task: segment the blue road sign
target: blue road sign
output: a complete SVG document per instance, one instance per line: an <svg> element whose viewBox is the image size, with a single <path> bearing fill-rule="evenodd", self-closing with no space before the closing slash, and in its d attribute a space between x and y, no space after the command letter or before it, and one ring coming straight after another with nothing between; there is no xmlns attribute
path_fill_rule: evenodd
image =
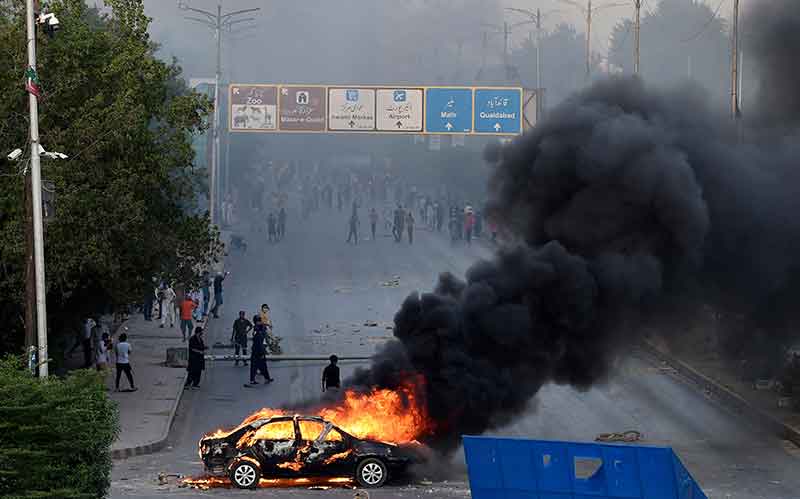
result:
<svg viewBox="0 0 800 499"><path fill-rule="evenodd" d="M473 110L472 89L466 88L427 88L426 93L426 102L425 106L426 116L426 131L432 133L470 133L472 129L472 118Z"/></svg>
<svg viewBox="0 0 800 499"><path fill-rule="evenodd" d="M476 88L475 93L475 133L500 134L521 134L522 112L521 104L522 100L521 89Z"/></svg>

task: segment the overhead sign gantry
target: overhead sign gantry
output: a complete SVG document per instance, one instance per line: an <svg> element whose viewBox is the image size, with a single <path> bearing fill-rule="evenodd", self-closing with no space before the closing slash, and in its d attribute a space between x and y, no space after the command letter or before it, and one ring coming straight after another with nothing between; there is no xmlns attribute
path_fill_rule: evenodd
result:
<svg viewBox="0 0 800 499"><path fill-rule="evenodd" d="M535 122L535 117L524 116L523 88L513 87L411 87L272 84L231 84L229 88L230 130L234 132L347 133L498 135L520 135L523 131L523 123Z"/></svg>

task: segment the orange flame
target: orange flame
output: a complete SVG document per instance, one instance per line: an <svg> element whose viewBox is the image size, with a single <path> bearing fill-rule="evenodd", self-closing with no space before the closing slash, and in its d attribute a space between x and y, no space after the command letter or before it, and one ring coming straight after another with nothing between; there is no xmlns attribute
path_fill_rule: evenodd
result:
<svg viewBox="0 0 800 499"><path fill-rule="evenodd" d="M334 462L338 461L345 458L349 456L352 452L351 450L347 450L341 453L335 454L324 460L323 464L327 466Z"/></svg>
<svg viewBox="0 0 800 499"><path fill-rule="evenodd" d="M414 443L433 432L434 425L427 412L424 402L424 379L420 376L415 376L395 390L374 388L366 392L347 390L342 400L333 405L318 409L315 414L331 422L357 438L375 440L400 444ZM276 432L280 432L281 428L273 424L263 426L257 430L247 432L239 439L238 446L248 445L262 438L280 439L280 435L272 435ZM277 416L290 415L291 412L279 409L263 408L248 416L238 428L258 420ZM205 436L215 438L227 436L235 430L224 430L220 429Z"/></svg>
<svg viewBox="0 0 800 499"><path fill-rule="evenodd" d="M259 482L259 488L280 488L303 487L335 487L352 488L354 485L352 478L344 477L310 477L308 478L282 479L266 479L262 478ZM202 490L208 490L212 488L233 488L233 485L228 478L216 477L204 477L200 478L187 478L182 481L182 486L194 488Z"/></svg>

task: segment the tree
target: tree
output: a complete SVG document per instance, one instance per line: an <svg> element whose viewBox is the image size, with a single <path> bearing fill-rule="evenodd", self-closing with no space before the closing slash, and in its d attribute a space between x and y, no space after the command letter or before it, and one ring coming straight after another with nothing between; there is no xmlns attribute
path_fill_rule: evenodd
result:
<svg viewBox="0 0 800 499"><path fill-rule="evenodd" d="M644 14L641 21L641 37L640 56L642 77L652 84L670 86L688 79L698 82L718 98L725 98L730 94L727 73L729 66L729 42L724 21L704 3L684 0L662 0L653 12ZM633 73L634 40L633 23L629 18L617 24L612 33L609 51L609 63L618 70L627 73Z"/></svg>
<svg viewBox="0 0 800 499"><path fill-rule="evenodd" d="M577 32L576 27L562 22L551 31L543 32L540 39L541 69L542 86L546 89L546 100L549 108L584 86L586 82L585 61L585 34ZM514 50L512 54L512 62L518 68L525 87L532 88L536 87L536 65L535 26L531 35L520 48ZM601 60L599 54L593 53L590 62L593 75L598 73Z"/></svg>
<svg viewBox="0 0 800 499"><path fill-rule="evenodd" d="M41 143L48 149L69 154L69 161L43 160L43 177L55 183L55 219L46 225L45 248L49 323L54 335L62 334L83 316L141 300L154 275L189 280L221 249L216 232L210 230L208 216L196 212L198 172L193 169L192 135L206 128L211 101L187 90L180 77L180 67L158 60L147 30L150 20L145 16L141 0L106 0L110 13L104 14L80 0L53 0L47 7L59 17L63 27L53 39L39 35L38 68L44 94L40 107ZM0 183L0 315L4 328L0 336L0 352L21 345L24 290L24 231L23 180L20 165L0 164L6 181ZM28 141L27 96L21 79L26 65L23 0L3 0L0 13L0 143L20 147Z"/></svg>

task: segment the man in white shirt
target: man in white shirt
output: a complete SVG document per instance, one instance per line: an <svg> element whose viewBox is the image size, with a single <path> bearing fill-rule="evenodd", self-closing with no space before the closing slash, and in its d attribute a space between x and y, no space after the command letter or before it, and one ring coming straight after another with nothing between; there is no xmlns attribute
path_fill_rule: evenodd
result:
<svg viewBox="0 0 800 499"><path fill-rule="evenodd" d="M175 300L177 296L171 284L167 284L166 288L163 291L163 307L161 315L161 321L160 328L164 328L168 318L169 320L170 328L174 328L175 316Z"/></svg>
<svg viewBox="0 0 800 499"><path fill-rule="evenodd" d="M117 370L116 375L116 391L120 391L119 386L122 373L124 372L128 380L130 388L130 391L136 391L129 359L131 351L131 346L127 341L127 335L124 333L119 336L119 341L116 346L116 366Z"/></svg>

